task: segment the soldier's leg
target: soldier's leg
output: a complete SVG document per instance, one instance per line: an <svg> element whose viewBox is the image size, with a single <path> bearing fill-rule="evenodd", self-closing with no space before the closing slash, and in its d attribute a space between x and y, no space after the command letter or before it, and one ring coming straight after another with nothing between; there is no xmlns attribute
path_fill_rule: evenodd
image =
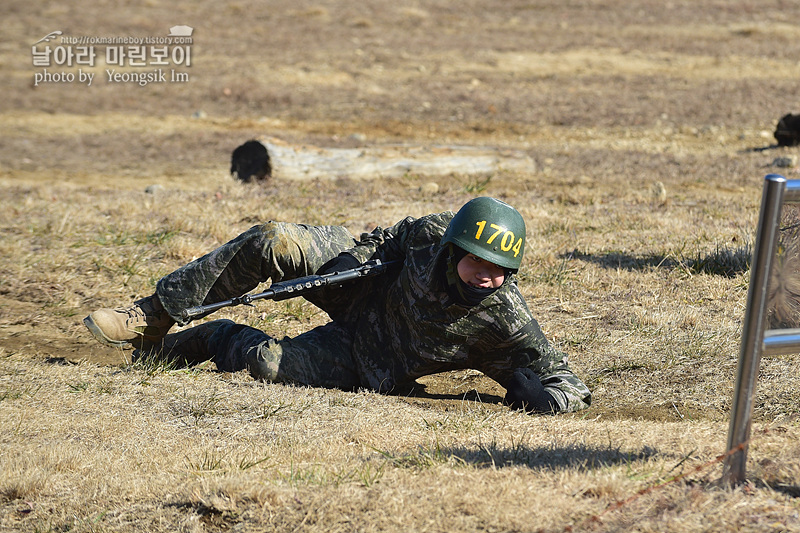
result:
<svg viewBox="0 0 800 533"><path fill-rule="evenodd" d="M208 341L208 348L218 368L223 371L237 371L247 369L255 379L276 382L283 382L349 390L357 388L360 384L355 363L352 357L352 336L348 330L333 322L320 326L293 338L286 337L278 340L255 328L229 322L216 329Z"/></svg>
<svg viewBox="0 0 800 533"><path fill-rule="evenodd" d="M172 317L181 324L188 322L180 317L181 310L189 307L221 301L247 293L269 278L274 282L312 274L327 261L355 244L355 240L345 227L337 226L311 226L299 224L269 222L252 228L210 253L190 263L161 279L157 285L156 293L163 306Z"/></svg>
<svg viewBox="0 0 800 533"><path fill-rule="evenodd" d="M162 278L157 285L156 294L137 301L128 307L96 310L84 319L84 323L95 338L105 344L122 347L132 344L138 347L159 342L176 322L183 325L189 321L181 318L181 311L188 307L220 301L245 294L267 279L275 281L311 274L327 261L355 244L355 240L345 228L337 226L313 226L285 223L270 222L252 228L219 248Z"/></svg>

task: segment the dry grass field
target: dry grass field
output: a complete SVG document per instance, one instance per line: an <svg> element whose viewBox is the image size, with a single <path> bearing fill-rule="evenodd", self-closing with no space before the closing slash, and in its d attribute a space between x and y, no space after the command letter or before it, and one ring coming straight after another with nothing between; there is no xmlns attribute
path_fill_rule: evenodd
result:
<svg viewBox="0 0 800 533"><path fill-rule="evenodd" d="M326 0L195 2L108 0L94 3L12 0L1 5L0 62L0 531L558 532L563 531L800 531L800 367L797 356L764 357L758 382L746 485L731 489L719 485L748 283L749 265L764 174L774 172L797 178L797 168L774 168L774 158L797 156L798 148L776 148L771 133L782 114L799 111L800 3L777 0L690 0L449 1ZM548 338L571 356L571 365L594 392L590 410L553 417L531 417L499 405L505 390L474 371L425 377L409 395L391 396L266 384L206 367L184 370L141 361L92 341L80 320L95 308L120 305L149 294L159 277L264 220L344 224L355 234L411 216L457 208L475 195L495 195L520 209L529 226L520 286ZM265 134L292 143L338 148L389 145L459 145L521 150L535 162L528 171L356 180L337 175L324 180L239 184L229 176L230 154L241 142ZM91 87L76 81L35 84L34 43L56 29L69 36L162 36L181 23L194 27L191 64L177 69L189 78L141 85L109 81L103 63L50 67L50 71L95 73ZM217 312L277 335L298 333L326 320L312 305L294 299Z"/></svg>

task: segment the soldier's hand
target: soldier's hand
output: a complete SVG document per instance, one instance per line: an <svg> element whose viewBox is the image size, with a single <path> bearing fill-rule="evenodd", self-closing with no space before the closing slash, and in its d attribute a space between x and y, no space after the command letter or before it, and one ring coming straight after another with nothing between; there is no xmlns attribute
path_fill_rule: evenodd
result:
<svg viewBox="0 0 800 533"><path fill-rule="evenodd" d="M507 393L505 397L504 402L512 408L524 410L529 413L554 413L558 411L559 407L551 394L543 386L540 379L534 371L529 368L520 368L515 370L510 380L506 385Z"/></svg>
<svg viewBox="0 0 800 533"><path fill-rule="evenodd" d="M339 255L328 261L319 268L316 273L317 275L330 274L336 272L340 272L355 268L361 265L361 262L352 255L346 252L339 253Z"/></svg>

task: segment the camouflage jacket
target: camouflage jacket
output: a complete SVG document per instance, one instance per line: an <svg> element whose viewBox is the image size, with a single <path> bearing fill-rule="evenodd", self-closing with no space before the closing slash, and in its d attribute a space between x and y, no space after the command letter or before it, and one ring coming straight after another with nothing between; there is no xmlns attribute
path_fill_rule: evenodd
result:
<svg viewBox="0 0 800 533"><path fill-rule="evenodd" d="M379 228L363 237L349 252L362 262L376 257L384 261L402 260L402 269L371 284L369 295L363 299L354 334L353 355L365 385L378 390L387 391L422 376L445 371L470 368L478 370L505 386L515 369L528 366L537 374L563 411L574 411L589 407L592 396L588 388L569 368L567 355L549 344L532 315L512 275L496 292L471 309L454 303L446 291L445 268L445 249L439 243L454 213L446 212L415 219L408 217L386 230Z"/></svg>

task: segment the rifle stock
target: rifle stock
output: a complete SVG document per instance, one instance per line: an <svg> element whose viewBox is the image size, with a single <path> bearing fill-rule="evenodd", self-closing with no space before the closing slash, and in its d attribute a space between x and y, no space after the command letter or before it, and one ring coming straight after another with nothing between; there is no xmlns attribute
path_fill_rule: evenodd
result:
<svg viewBox="0 0 800 533"><path fill-rule="evenodd" d="M227 300L210 304L191 307L183 310L180 316L187 319L210 313L225 307L249 304L254 301L263 299L282 300L304 295L321 289L325 287L352 281L359 278L373 276L384 273L390 266L401 261L392 261L384 262L375 258L355 268L333 273L317 275L311 275L274 283L265 291L254 294L247 294Z"/></svg>

